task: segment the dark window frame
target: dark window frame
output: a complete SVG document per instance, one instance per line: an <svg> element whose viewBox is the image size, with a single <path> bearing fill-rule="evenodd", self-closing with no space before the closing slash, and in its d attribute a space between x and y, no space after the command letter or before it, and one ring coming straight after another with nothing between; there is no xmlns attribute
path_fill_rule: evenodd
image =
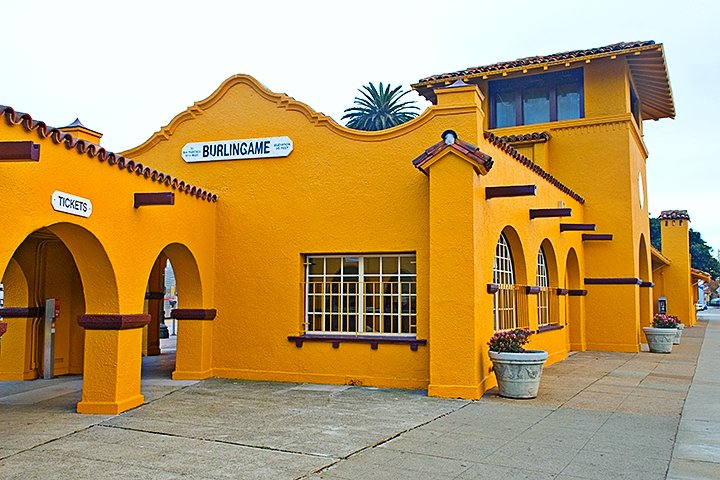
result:
<svg viewBox="0 0 720 480"><path fill-rule="evenodd" d="M579 114L578 119L585 117L584 103L584 68L574 68L568 70L534 75L518 78L503 79L490 81L488 85L490 110L490 128L507 128L516 126L531 125L524 122L523 113L523 91L538 84L548 89L549 98L550 122L558 121L557 100L557 87L575 82L579 82ZM509 125L502 127L497 127L497 114L496 97L498 93L514 93L515 125Z"/></svg>

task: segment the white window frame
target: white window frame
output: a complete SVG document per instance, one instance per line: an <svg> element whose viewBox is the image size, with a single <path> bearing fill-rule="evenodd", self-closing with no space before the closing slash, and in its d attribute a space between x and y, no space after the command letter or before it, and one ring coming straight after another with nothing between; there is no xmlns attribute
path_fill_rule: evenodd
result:
<svg viewBox="0 0 720 480"><path fill-rule="evenodd" d="M494 296L494 307L493 311L494 321L494 327L495 331L516 328L518 324L517 305L515 282L515 274L511 248L505 235L501 233L496 247L493 270L493 282L500 287Z"/></svg>
<svg viewBox="0 0 720 480"><path fill-rule="evenodd" d="M550 307L550 297L549 280L546 256L541 246L538 252L536 275L536 285L541 288L537 295L538 326L546 326L551 324Z"/></svg>
<svg viewBox="0 0 720 480"><path fill-rule="evenodd" d="M411 258L410 263L415 266L416 254L396 254L378 253L374 254L340 255L321 255L309 254L305 255L305 269L304 332L308 335L372 335L391 336L415 338L417 326L417 309L416 270L411 273L402 273L402 259ZM378 273L365 273L365 259L375 258L379 260ZM391 258L397 262L395 273L383 273L383 264ZM368 328L366 321L371 316L376 317L369 320L383 330L389 317L390 331L375 331ZM339 259L340 270L332 272L328 270L328 259ZM310 274L311 266L318 261L322 262L322 273ZM354 263L357 262L357 272L345 273L346 262ZM389 301L390 311L385 311L385 305ZM365 281L374 277L377 281ZM391 292L386 294L386 288L390 288ZM320 329L315 328L318 320Z"/></svg>

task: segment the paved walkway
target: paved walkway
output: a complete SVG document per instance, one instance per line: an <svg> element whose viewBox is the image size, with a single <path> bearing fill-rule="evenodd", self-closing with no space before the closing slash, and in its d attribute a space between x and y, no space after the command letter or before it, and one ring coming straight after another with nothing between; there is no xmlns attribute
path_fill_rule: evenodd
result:
<svg viewBox="0 0 720 480"><path fill-rule="evenodd" d="M663 479L720 479L720 371L717 367L720 353L720 310L713 311L694 328L685 330L682 343L670 355L585 352L572 355L568 360L546 368L538 399L523 401L504 400L491 391L478 402L425 397L425 392L341 386L236 381L215 379L199 382L175 382L168 379L173 360L172 354L145 360L142 381L147 404L118 416L77 415L73 410L80 397L81 378L76 376L43 381L0 383L0 479L199 478L371 480L414 478L445 479Z"/></svg>

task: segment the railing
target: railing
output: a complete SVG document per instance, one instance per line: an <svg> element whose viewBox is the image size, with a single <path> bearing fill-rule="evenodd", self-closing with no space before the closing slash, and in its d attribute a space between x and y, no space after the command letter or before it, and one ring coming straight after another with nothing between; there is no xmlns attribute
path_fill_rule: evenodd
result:
<svg viewBox="0 0 720 480"><path fill-rule="evenodd" d="M538 293L538 327L550 326L559 324L559 297L557 294L556 288L550 287L539 287L540 291Z"/></svg>
<svg viewBox="0 0 720 480"><path fill-rule="evenodd" d="M416 334L416 312L417 308L416 281L396 281L360 282L307 282L302 284L305 292L305 307L304 330L307 333L378 334Z"/></svg>
<svg viewBox="0 0 720 480"><path fill-rule="evenodd" d="M528 307L526 288L525 286L500 284L494 294L495 331L508 330L516 328L529 328Z"/></svg>

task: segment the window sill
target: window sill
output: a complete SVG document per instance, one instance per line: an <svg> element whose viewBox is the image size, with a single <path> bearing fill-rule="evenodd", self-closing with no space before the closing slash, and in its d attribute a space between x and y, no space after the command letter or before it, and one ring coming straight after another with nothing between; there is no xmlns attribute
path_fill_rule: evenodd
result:
<svg viewBox="0 0 720 480"><path fill-rule="evenodd" d="M389 337L353 335L300 335L298 336L288 336L288 341L295 342L296 347L301 348L304 342L317 342L332 343L333 348L339 348L340 343L360 343L369 344L373 350L377 350L380 344L390 344L409 345L412 351L417 351L419 345L425 346L428 340L403 337Z"/></svg>
<svg viewBox="0 0 720 480"><path fill-rule="evenodd" d="M564 328L564 325L547 325L539 327L536 333L541 333L545 332L550 331L560 330Z"/></svg>

